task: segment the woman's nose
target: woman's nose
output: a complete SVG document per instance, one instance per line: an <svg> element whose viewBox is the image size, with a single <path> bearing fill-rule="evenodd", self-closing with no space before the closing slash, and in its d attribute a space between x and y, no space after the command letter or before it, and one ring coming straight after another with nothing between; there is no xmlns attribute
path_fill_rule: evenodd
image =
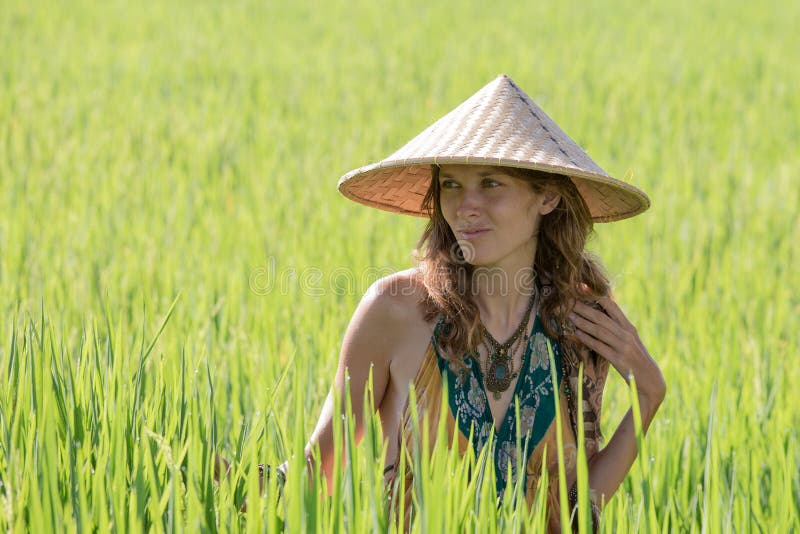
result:
<svg viewBox="0 0 800 534"><path fill-rule="evenodd" d="M479 214L482 204L482 200L480 197L480 191L475 191L465 190L462 195L456 213L459 218L465 218Z"/></svg>

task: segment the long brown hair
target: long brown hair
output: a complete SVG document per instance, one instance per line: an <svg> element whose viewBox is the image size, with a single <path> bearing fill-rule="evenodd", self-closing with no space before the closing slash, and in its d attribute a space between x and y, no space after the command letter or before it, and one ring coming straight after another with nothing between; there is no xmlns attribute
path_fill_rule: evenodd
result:
<svg viewBox="0 0 800 534"><path fill-rule="evenodd" d="M608 279L598 260L584 249L586 242L593 230L593 224L588 207L572 181L566 176L534 170L500 167L501 172L526 181L537 194L548 190L560 194L561 198L555 209L543 217L539 229L534 267L540 278L552 290L543 292L540 311L542 325L547 335L569 345L570 340L561 336L572 302L579 300L590 301L609 294L610 287ZM423 307L426 321L431 321L442 313L447 327L441 330L436 342L444 357L460 363L465 352L475 354L481 341L480 315L471 290L474 267L464 260L464 254L443 215L440 206L439 166L433 165L431 184L422 203L430 218L417 246L417 257L420 267L420 276L426 291Z"/></svg>

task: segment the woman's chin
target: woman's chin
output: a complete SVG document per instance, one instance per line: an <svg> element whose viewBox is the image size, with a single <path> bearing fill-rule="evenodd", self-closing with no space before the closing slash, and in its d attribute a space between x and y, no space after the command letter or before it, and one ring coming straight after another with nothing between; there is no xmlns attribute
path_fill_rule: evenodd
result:
<svg viewBox="0 0 800 534"><path fill-rule="evenodd" d="M458 242L461 258L462 256L464 262L474 267L489 266L492 261L490 255L470 241L460 240Z"/></svg>

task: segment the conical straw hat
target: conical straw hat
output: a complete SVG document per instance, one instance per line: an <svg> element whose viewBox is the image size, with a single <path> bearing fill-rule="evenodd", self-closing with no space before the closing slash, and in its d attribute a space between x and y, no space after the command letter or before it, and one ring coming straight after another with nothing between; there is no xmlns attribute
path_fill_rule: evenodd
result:
<svg viewBox="0 0 800 534"><path fill-rule="evenodd" d="M586 202L594 221L607 222L631 217L644 211L651 205L648 196L636 187L611 177L599 166L523 91L507 75L501 75L384 160L349 172L339 180L338 189L344 196L362 204L389 211L427 217L421 205L430 183L432 164L479 164L532 169L565 175L571 179Z"/></svg>

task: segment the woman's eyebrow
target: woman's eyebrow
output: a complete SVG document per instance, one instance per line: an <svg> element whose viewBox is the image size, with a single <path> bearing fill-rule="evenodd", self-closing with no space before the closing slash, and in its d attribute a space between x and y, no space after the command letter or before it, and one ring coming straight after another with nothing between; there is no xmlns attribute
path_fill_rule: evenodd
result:
<svg viewBox="0 0 800 534"><path fill-rule="evenodd" d="M483 178L491 176L496 176L503 173L500 173L496 171L483 171L478 173L479 178ZM452 175L448 173L440 173L438 177L443 178L453 179Z"/></svg>

